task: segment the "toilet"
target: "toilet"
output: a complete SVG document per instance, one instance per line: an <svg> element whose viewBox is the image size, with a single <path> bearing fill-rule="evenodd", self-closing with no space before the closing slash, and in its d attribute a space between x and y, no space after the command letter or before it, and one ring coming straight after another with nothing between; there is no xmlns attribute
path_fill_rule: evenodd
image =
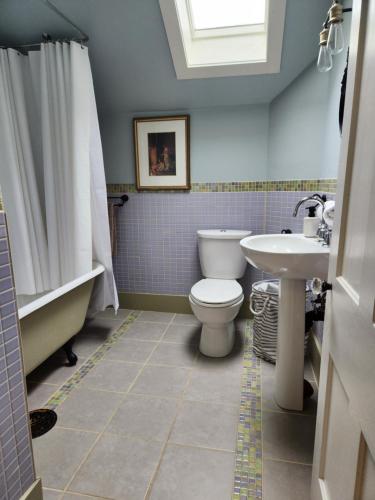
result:
<svg viewBox="0 0 375 500"><path fill-rule="evenodd" d="M202 324L202 328L199 349L204 355L212 357L222 357L228 355L233 348L235 331L234 321L239 311L244 299L242 287L236 280L243 276L247 265L239 244L240 240L250 235L252 231L221 229L212 230L197 230L199 255L202 273L205 278L193 285L189 297L190 305L195 316Z"/></svg>

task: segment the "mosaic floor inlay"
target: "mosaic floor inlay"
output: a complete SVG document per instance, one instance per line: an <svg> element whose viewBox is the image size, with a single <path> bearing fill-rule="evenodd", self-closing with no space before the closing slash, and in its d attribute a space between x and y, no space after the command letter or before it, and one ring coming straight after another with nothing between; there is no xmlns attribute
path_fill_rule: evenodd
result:
<svg viewBox="0 0 375 500"><path fill-rule="evenodd" d="M253 338L252 335L252 322L248 320L245 333L244 360L244 365L241 383L241 399L237 439L234 484L234 488L232 500L253 500L262 498L262 437L261 382L261 368L260 359L255 356L252 349Z"/></svg>
<svg viewBox="0 0 375 500"><path fill-rule="evenodd" d="M72 391L91 370L99 362L100 362L108 350L117 343L118 339L126 333L130 325L133 323L140 313L139 311L132 311L126 318L122 324L89 358L67 381L59 390L55 392L45 405L46 408L54 410L67 398Z"/></svg>

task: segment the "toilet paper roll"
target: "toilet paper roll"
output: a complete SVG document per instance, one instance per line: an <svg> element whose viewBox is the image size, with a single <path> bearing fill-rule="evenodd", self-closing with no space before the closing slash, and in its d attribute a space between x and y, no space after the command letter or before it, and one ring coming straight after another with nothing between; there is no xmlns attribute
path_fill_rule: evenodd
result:
<svg viewBox="0 0 375 500"><path fill-rule="evenodd" d="M335 201L331 200L330 200L325 203L323 213L323 218L327 225L331 228L333 227L334 218L335 210Z"/></svg>

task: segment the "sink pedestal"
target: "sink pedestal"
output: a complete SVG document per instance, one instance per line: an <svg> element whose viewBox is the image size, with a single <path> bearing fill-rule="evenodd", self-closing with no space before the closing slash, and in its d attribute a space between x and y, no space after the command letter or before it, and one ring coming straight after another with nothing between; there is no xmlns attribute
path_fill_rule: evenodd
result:
<svg viewBox="0 0 375 500"><path fill-rule="evenodd" d="M316 277L326 279L328 270L329 256L329 248L325 247L315 238L308 238L301 234L266 234L247 237L240 241L240 245L248 262L257 268L280 278L278 333L278 349L276 365L275 400L279 406L286 409L299 411L303 409L304 361L305 315L305 305L306 297L305 292L306 280Z"/></svg>
<svg viewBox="0 0 375 500"><path fill-rule="evenodd" d="M280 278L279 299L278 330L277 361L276 361L275 384L275 392L274 396L277 404L284 409L301 411L303 407L304 362L305 315L306 289L306 280L290 279Z"/></svg>

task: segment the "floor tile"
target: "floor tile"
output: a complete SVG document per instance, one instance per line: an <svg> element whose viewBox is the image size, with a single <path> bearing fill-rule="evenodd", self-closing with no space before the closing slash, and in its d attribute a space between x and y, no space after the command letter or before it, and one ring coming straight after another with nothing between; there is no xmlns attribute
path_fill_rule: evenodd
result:
<svg viewBox="0 0 375 500"><path fill-rule="evenodd" d="M234 451L236 447L236 441L239 412L238 407L226 405L184 401L176 420L173 429L170 439L171 442L182 444Z"/></svg>
<svg viewBox="0 0 375 500"><path fill-rule="evenodd" d="M238 355L229 356L222 358L216 358L208 357L200 353L197 360L197 368L204 370L212 370L219 371L223 374L236 372L237 374L241 374L243 370L243 354L239 353Z"/></svg>
<svg viewBox="0 0 375 500"><path fill-rule="evenodd" d="M152 500L227 500L231 498L233 485L234 453L209 450L180 446L169 444L166 449L156 478L152 487L150 498Z"/></svg>
<svg viewBox="0 0 375 500"><path fill-rule="evenodd" d="M107 432L124 435L129 435L135 437L140 437L147 440L152 439L162 441L166 440L177 411L177 401L172 399L163 399L154 397L133 395L128 395L121 405L107 428Z"/></svg>
<svg viewBox="0 0 375 500"><path fill-rule="evenodd" d="M86 461L78 472L70 487L71 491L97 496L107 497L120 500L143 500L150 480L156 468L160 455L162 444L154 441L145 441L116 435L104 434L97 443Z"/></svg>
<svg viewBox="0 0 375 500"><path fill-rule="evenodd" d="M176 314L174 318L172 323L175 324L193 325L197 326L201 326L201 324L199 320L192 314Z"/></svg>
<svg viewBox="0 0 375 500"><path fill-rule="evenodd" d="M117 343L108 350L105 356L106 359L110 359L126 361L131 362L144 363L158 344L155 342L139 341L125 338L123 341Z"/></svg>
<svg viewBox="0 0 375 500"><path fill-rule="evenodd" d="M118 406L123 396L119 394L89 389L82 387L75 388L67 399L63 403L57 407L58 420L57 425L63 427L100 432L102 431Z"/></svg>
<svg viewBox="0 0 375 500"><path fill-rule="evenodd" d="M176 324L172 323L167 329L165 333L162 338L162 342L173 342L185 344L199 344L201 332L201 327L194 324L187 325L183 324Z"/></svg>
<svg viewBox="0 0 375 500"><path fill-rule="evenodd" d="M227 356L215 358L216 357L210 357L200 354L197 361L197 367L204 369L212 369L219 370L223 373L227 371L234 372L232 371L236 371L241 374L243 370L243 365L244 343L243 338L237 334L234 346L232 350Z"/></svg>
<svg viewBox="0 0 375 500"><path fill-rule="evenodd" d="M95 318L117 320L125 320L131 312L131 310L129 309L118 309L117 314L115 312L113 308L108 308L104 311L98 312L95 316Z"/></svg>
<svg viewBox="0 0 375 500"><path fill-rule="evenodd" d="M34 382L29 382L27 385L27 393L28 407L30 411L35 409L42 408L45 404L55 392L59 389L59 385L53 385L41 383Z"/></svg>
<svg viewBox="0 0 375 500"><path fill-rule="evenodd" d="M219 403L227 403L235 405L239 405L241 391L240 384L241 374L236 371L232 372L228 370L224 373L219 369L214 369L210 370L204 369L194 369L192 373L190 381L185 393L185 399Z"/></svg>
<svg viewBox="0 0 375 500"><path fill-rule="evenodd" d="M80 431L67 430L56 427L44 435L33 440L33 448L37 475L42 477L43 485L48 488L64 489L76 469L96 439L97 434Z"/></svg>
<svg viewBox="0 0 375 500"><path fill-rule="evenodd" d="M198 352L197 347L191 344L160 343L152 354L148 362L150 364L159 364L176 366L180 366L191 367L196 361Z"/></svg>
<svg viewBox="0 0 375 500"><path fill-rule="evenodd" d="M94 353L103 343L102 339L96 335L90 335L86 330L82 330L74 339L73 350L78 357L78 358L82 360L86 359Z"/></svg>
<svg viewBox="0 0 375 500"><path fill-rule="evenodd" d="M63 491L60 491L43 488L43 500L62 500Z"/></svg>
<svg viewBox="0 0 375 500"><path fill-rule="evenodd" d="M169 323L173 318L175 314L174 313L164 312L147 311L143 311L139 316L136 321L144 321L162 323Z"/></svg>
<svg viewBox="0 0 375 500"><path fill-rule="evenodd" d="M136 377L143 365L110 360L103 360L95 366L83 379L81 383L82 386L110 391L126 392Z"/></svg>
<svg viewBox="0 0 375 500"><path fill-rule="evenodd" d="M61 500L99 500L98 497L94 497L75 493L65 493ZM111 500L109 499L105 499L104 497L100 497L100 500Z"/></svg>
<svg viewBox="0 0 375 500"><path fill-rule="evenodd" d="M148 365L146 365L138 378L131 391L134 393L147 394L157 396L179 397L182 393L188 380L189 370L185 368Z"/></svg>
<svg viewBox="0 0 375 500"><path fill-rule="evenodd" d="M308 464L312 464L315 427L315 418L311 416L298 415L289 413L271 412L263 411L262 418L263 442L263 452L265 458L272 458Z"/></svg>
<svg viewBox="0 0 375 500"><path fill-rule="evenodd" d="M66 365L67 361L64 352L57 352L49 358L32 372L28 376L28 381L35 382L47 383L61 386L67 379L71 377L82 364L84 360L79 359L76 365L72 367Z"/></svg>
<svg viewBox="0 0 375 500"><path fill-rule="evenodd" d="M310 498L310 490L312 467L303 465L286 462L270 460L263 460L263 476L262 480L263 488L263 500L300 500Z"/></svg>
<svg viewBox="0 0 375 500"><path fill-rule="evenodd" d="M275 401L274 396L274 376L262 376L261 382L262 390L262 409L270 411L276 411L288 413L295 413L309 415L316 415L317 405L318 389L315 383L312 383L314 389L314 393L312 397L304 399L304 408L302 412L292 412L283 409L279 407Z"/></svg>
<svg viewBox="0 0 375 500"><path fill-rule="evenodd" d="M95 336L99 338L103 343L124 323L122 319L115 320L107 318L100 318L96 317L86 321L80 333L84 332L91 336Z"/></svg>
<svg viewBox="0 0 375 500"><path fill-rule="evenodd" d="M163 323L154 323L137 321L130 325L130 326L125 334L122 338L124 340L131 338L137 340L143 340L156 341L160 340L164 333L166 329L167 325Z"/></svg>

